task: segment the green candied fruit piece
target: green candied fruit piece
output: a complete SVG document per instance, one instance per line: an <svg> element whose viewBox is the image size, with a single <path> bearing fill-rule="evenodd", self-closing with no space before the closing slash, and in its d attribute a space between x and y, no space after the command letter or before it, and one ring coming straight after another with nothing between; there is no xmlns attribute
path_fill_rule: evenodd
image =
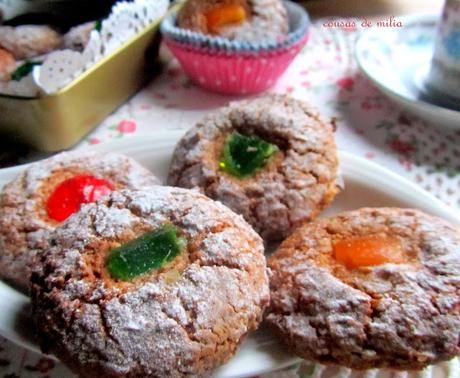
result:
<svg viewBox="0 0 460 378"><path fill-rule="evenodd" d="M126 281L148 272L154 269L160 268L172 260L184 250L186 246L186 242L185 238L178 236L178 231L173 225L167 224L152 231L146 233L135 239L112 250L109 255L106 264L108 270L112 277Z"/></svg>
<svg viewBox="0 0 460 378"><path fill-rule="evenodd" d="M100 20L96 20L94 27L94 31L95 30L99 32L101 32L102 28L102 19L98 19Z"/></svg>
<svg viewBox="0 0 460 378"><path fill-rule="evenodd" d="M16 81L20 81L23 77L27 76L33 70L34 66L40 65L42 64L41 62L31 61L25 61L24 63L17 68L16 69L11 75L12 80Z"/></svg>
<svg viewBox="0 0 460 378"><path fill-rule="evenodd" d="M240 178L253 175L257 169L262 167L266 164L268 160L279 148L275 145L267 142L256 136L246 136L234 131L232 134L227 137L219 164L220 168L233 175Z"/></svg>

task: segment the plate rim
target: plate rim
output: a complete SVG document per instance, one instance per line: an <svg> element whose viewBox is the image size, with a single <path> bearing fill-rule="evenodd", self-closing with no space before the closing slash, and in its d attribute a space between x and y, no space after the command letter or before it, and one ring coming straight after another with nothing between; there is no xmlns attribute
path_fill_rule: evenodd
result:
<svg viewBox="0 0 460 378"><path fill-rule="evenodd" d="M377 182L391 178L393 188L398 184L408 190L413 191L416 195L428 201L431 201L429 207L444 215L441 216L460 225L460 213L451 210L447 205L413 182L381 165L348 151L339 150L339 160L343 176L349 175L362 176L362 183L369 178ZM174 146L185 131L183 130L177 131L163 131L160 135L138 136L133 136L128 139L116 141L86 148L81 150L101 151L125 153L131 149L142 150L142 149L151 148L156 144L157 148ZM12 342L28 350L44 355L40 350L39 346L24 337L16 330L10 326L6 328L2 322L0 322L0 334ZM2 281L0 281L0 298L5 296L4 289L17 301L26 307L30 302L29 298ZM270 371L275 371L301 360L293 355L292 359L288 363L280 364L263 371L260 369L256 372L250 374L259 374ZM23 169L27 167L27 164L15 167L0 170L0 181L4 175L19 173ZM22 310L21 313L12 313L14 317L25 313ZM48 357L57 358L48 355ZM245 374L240 377L248 375Z"/></svg>

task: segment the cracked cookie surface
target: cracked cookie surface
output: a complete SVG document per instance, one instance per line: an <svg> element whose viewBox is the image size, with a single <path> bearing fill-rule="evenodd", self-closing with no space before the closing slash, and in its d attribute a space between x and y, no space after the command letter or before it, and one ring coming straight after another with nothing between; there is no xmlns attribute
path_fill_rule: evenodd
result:
<svg viewBox="0 0 460 378"><path fill-rule="evenodd" d="M158 186L148 191L126 191L114 192L103 200L84 206L53 233L52 241L54 246L42 256L43 269L32 273L32 295L33 311L43 351L54 353L82 377L169 377L202 376L231 358L247 333L257 328L269 299L268 281L262 240L243 219L224 206L196 192L184 189ZM187 249L165 266L130 281L119 281L109 276L103 264L109 250L166 223L173 224L187 241Z"/></svg>
<svg viewBox="0 0 460 378"><path fill-rule="evenodd" d="M59 154L51 158L32 164L26 169L14 180L5 186L0 198L0 277L25 292L27 291L31 265L36 255L48 245L47 239L48 235L59 223L49 217L46 210L46 204L49 197L56 187L65 180L80 174L90 174L110 181L116 189L126 188L139 189L152 186L160 183L152 173L132 159L122 155L110 153L104 154L89 152L73 152Z"/></svg>
<svg viewBox="0 0 460 378"><path fill-rule="evenodd" d="M270 282L272 300L266 321L292 351L304 358L324 363L331 363L358 369L387 367L401 369L418 369L459 355L460 301L460 228L416 210L391 208L365 208L339 214L330 218L315 221L296 230L269 259L268 264L272 271ZM338 241L367 235L395 238L401 243L404 251L404 261L399 264L387 264L348 269L334 258L334 246Z"/></svg>
<svg viewBox="0 0 460 378"><path fill-rule="evenodd" d="M17 60L29 59L39 55L43 55L61 47L62 43L62 37L51 27L44 25L23 25L15 27L5 26L0 26L0 46L12 53Z"/></svg>
<svg viewBox="0 0 460 378"><path fill-rule="evenodd" d="M170 168L168 180L169 184L189 188L197 188L208 196L223 203L244 217L266 241L274 241L283 239L297 226L316 217L332 200L339 190L337 171L338 159L333 133L333 125L321 119L319 113L304 102L286 96L272 95L250 100L235 102L204 119L186 133L176 147ZM244 179L239 179L219 169L219 162L226 137L234 131L247 135L255 135L277 146L279 151L271 157L267 164L254 175Z"/></svg>
<svg viewBox="0 0 460 378"><path fill-rule="evenodd" d="M281 0L190 0L185 4L178 17L178 26L182 28L191 30L207 34L215 34L228 39L253 42L260 42L268 40L281 40L286 37L289 30L289 24L287 12ZM230 5L238 5L246 10L246 18L243 23L225 25L216 30L210 30L209 26L206 20L205 13L216 7Z"/></svg>

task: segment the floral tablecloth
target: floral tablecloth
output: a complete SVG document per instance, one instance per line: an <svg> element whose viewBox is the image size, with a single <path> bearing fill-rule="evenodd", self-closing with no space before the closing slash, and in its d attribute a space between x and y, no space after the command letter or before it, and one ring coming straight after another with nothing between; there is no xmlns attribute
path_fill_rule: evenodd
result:
<svg viewBox="0 0 460 378"><path fill-rule="evenodd" d="M413 181L451 206L453 211L460 210L460 132L440 129L412 116L392 103L358 72L354 57L354 43L361 30L354 28L327 28L319 20L313 29L310 41L274 88L274 92L287 93L315 104L326 116L334 117L338 126L336 136L339 148L370 159ZM235 98L216 95L203 91L192 84L185 76L175 60L169 62L164 72L139 93L109 117L76 148L136 135L155 134L162 130L177 129L187 129L205 114ZM8 378L21 377L67 377L71 374L61 365L18 347L4 339L0 338L0 377ZM292 370L281 374L286 377L299 376Z"/></svg>

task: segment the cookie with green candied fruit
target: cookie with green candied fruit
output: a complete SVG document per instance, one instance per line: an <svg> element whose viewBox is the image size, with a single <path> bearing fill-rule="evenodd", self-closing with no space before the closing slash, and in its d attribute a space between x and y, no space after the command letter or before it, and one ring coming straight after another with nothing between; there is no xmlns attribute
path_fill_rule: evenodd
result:
<svg viewBox="0 0 460 378"><path fill-rule="evenodd" d="M169 184L189 188L197 188L208 196L223 203L244 217L266 241L282 240L301 224L315 218L334 198L340 187L337 151L334 139L334 126L322 118L318 111L305 102L283 95L270 95L250 100L234 102L202 120L189 130L176 147L170 168L168 180Z"/></svg>
<svg viewBox="0 0 460 378"><path fill-rule="evenodd" d="M42 255L42 268L32 274L32 296L33 314L43 352L54 354L82 377L168 377L207 376L216 368L230 359L249 332L256 329L261 321L263 312L269 301L268 280L262 240L244 220L224 206L196 192L184 189L158 186L145 191L118 191L95 203L86 205L55 231L52 237L53 247Z"/></svg>

